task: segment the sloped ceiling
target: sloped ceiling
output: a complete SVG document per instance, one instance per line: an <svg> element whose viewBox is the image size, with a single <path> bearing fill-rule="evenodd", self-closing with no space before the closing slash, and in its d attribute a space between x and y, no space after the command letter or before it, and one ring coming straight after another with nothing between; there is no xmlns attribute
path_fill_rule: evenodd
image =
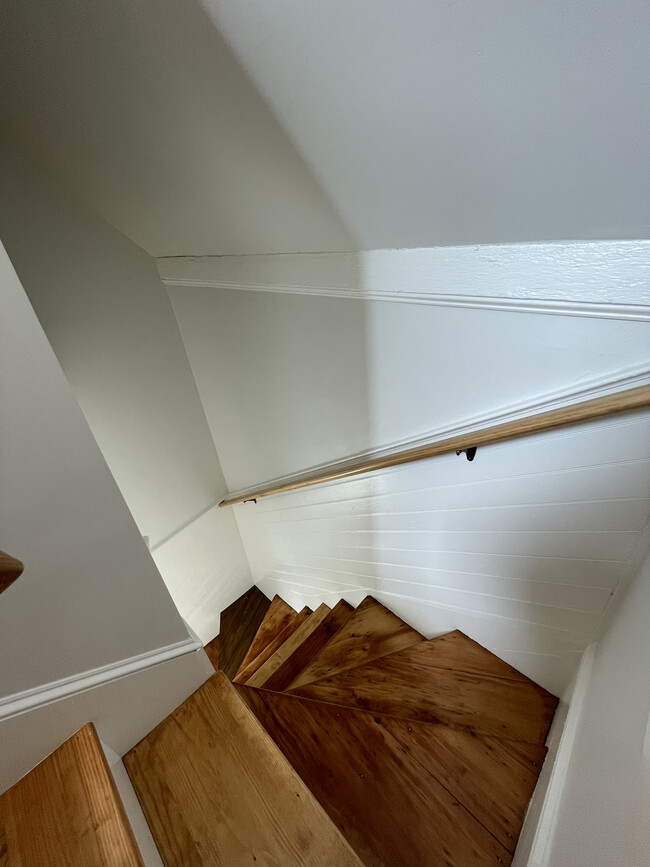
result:
<svg viewBox="0 0 650 867"><path fill-rule="evenodd" d="M155 256L177 255L322 251L542 240L647 237L650 230L650 175L646 159L650 124L650 5L644 0L543 0L451 0L203 0L203 7L194 0L5 0L2 9L5 49L2 63L4 123L17 146L58 174L101 215Z"/></svg>

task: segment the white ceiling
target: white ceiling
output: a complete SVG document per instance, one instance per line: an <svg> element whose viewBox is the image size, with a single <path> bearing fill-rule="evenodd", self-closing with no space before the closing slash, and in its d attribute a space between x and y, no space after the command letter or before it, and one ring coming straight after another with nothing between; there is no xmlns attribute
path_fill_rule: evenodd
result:
<svg viewBox="0 0 650 867"><path fill-rule="evenodd" d="M650 226L650 174L647 157L650 120L650 4L644 0L360 0L203 0L211 19L194 0L62 0L5 0L3 7L5 107L12 137L30 154L63 177L95 210L155 255L320 251L538 240L648 237Z"/></svg>

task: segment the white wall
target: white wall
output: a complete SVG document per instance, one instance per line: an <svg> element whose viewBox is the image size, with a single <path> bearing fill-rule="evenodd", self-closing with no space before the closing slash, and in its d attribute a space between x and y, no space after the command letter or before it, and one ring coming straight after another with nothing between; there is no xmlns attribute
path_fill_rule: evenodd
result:
<svg viewBox="0 0 650 867"><path fill-rule="evenodd" d="M596 649L575 745L571 758L566 785L558 813L558 824L547 863L538 867L610 867L615 864L637 867L650 862L650 827L648 823L650 803L650 687L647 662L650 655L650 554L644 562Z"/></svg>
<svg viewBox="0 0 650 867"><path fill-rule="evenodd" d="M0 491L0 547L20 558L26 566L23 574L0 598L0 739L3 745L0 766L0 785L5 788L88 720L94 720L121 747L144 735L152 719L158 721L207 677L204 655L190 636L162 581L5 252L0 247Z"/></svg>
<svg viewBox="0 0 650 867"><path fill-rule="evenodd" d="M650 511L650 413L637 414L479 449L474 462L451 455L234 506L255 581L268 594L278 593L294 605L332 603L343 597L355 605L369 592L428 636L459 628L559 696L564 691L585 647L593 641L613 591L628 578Z"/></svg>
<svg viewBox="0 0 650 867"><path fill-rule="evenodd" d="M523 245L509 250L377 251L351 256L256 257L160 263L231 492L362 453L447 434L648 381L648 247L640 244L630 256L615 245L581 247L573 259L562 244L543 251ZM587 644L594 640L610 596L630 575L641 534L650 514L649 418L642 413L482 450L473 463L451 456L234 507L255 582L299 604L376 595L429 635L459 627L558 694L563 693ZM485 302L500 270L494 261L504 263L512 307L508 312ZM444 300L442 283L465 288L465 308ZM551 307L534 313L525 304L554 300L580 303L570 311ZM573 280L553 284L572 258ZM394 267L383 273L376 258Z"/></svg>
<svg viewBox="0 0 650 867"><path fill-rule="evenodd" d="M184 532L222 497L226 485L169 299L150 256L75 200L63 193L52 180L4 150L1 168L3 195L0 204L0 234L94 435L141 532L153 547L164 546L180 531ZM218 519L220 538L231 552L221 565L220 546L203 520L192 531L196 546L186 551L184 562L174 562L168 557L158 562L181 613L205 641L216 635L221 602L227 604L250 585L250 575L233 516L221 514ZM216 586L218 598L196 597L206 579ZM201 583L191 577L202 569ZM201 526L205 535L196 539Z"/></svg>
<svg viewBox="0 0 650 867"><path fill-rule="evenodd" d="M265 292L170 284L169 291L229 489L236 490L368 450L443 431L568 390L578 390L601 378L609 380L647 366L650 327L647 322L476 308L327 296L327 286L341 286L338 258L323 269L320 257L306 257L290 271L303 274L301 286L282 292L282 276L273 271L272 257L260 257L259 269L269 266ZM629 282L644 286L647 305L647 248L644 260L634 268L620 267ZM251 273L234 265L230 269L230 285L250 289ZM366 253L356 257L357 282L362 292ZM353 285L355 264L347 258L344 286ZM587 287L600 267L582 270ZM540 275L532 266L526 275L530 286ZM604 284L617 269L611 263ZM173 279L181 284L183 266ZM319 284L311 295L310 278ZM403 282L412 275L404 266ZM392 285L401 286L398 272ZM455 270L464 273L462 259Z"/></svg>

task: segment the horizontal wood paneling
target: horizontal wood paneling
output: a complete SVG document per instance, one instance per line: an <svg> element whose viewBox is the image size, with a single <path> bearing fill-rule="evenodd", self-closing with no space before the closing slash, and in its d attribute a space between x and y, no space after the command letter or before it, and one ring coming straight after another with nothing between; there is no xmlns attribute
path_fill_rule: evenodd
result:
<svg viewBox="0 0 650 867"><path fill-rule="evenodd" d="M342 597L356 605L369 593L428 636L458 627L557 694L564 688L585 646L595 637L612 592L625 580L650 513L650 413L642 412L480 449L472 464L461 457L447 456L234 507L255 579L268 593L279 592L295 605L333 602Z"/></svg>

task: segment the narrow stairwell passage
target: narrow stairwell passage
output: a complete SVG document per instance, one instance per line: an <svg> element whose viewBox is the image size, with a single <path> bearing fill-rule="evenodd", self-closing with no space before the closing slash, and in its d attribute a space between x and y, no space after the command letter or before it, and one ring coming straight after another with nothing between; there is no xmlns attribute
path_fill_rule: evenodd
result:
<svg viewBox="0 0 650 867"><path fill-rule="evenodd" d="M221 670L124 758L165 865L333 865L361 864L376 867L469 867L511 863L528 805L546 754L545 742L558 699L459 631L427 640L370 596L354 609L345 602L296 612L277 596L268 605L246 649L240 648L241 663L230 685ZM232 617L208 648L216 668L222 668L220 649L234 625ZM230 610L247 607L247 593Z"/></svg>

